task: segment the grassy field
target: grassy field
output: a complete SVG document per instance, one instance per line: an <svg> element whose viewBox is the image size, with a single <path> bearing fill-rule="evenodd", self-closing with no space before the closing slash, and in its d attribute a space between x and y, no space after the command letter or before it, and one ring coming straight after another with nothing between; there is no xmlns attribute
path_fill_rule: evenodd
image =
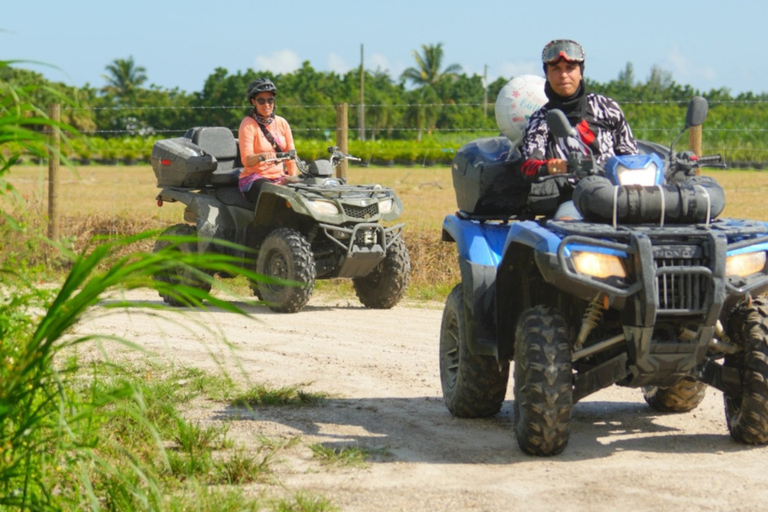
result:
<svg viewBox="0 0 768 512"><path fill-rule="evenodd" d="M184 205L166 204L160 209L154 199L158 191L154 174L150 166L85 166L72 169L64 168L60 169L58 198L61 236L72 241L75 248L80 248L94 235L128 234L151 229L159 229L182 221ZM351 167L348 173L348 182L355 184L377 183L395 188L404 205L404 214L398 222L406 222L405 235L412 261L412 284L409 291L409 297L443 300L458 277L454 248L440 241L440 229L444 216L455 211L455 200L449 167L391 168L373 168ZM44 223L47 216L48 192L48 167L42 166L17 166L10 172L10 181L25 200L25 216L37 223ZM337 290L345 295L350 294L350 280L319 281L319 290ZM151 252L151 244L141 248Z"/></svg>
<svg viewBox="0 0 768 512"><path fill-rule="evenodd" d="M184 206L168 204L158 208L155 199L158 190L151 166L118 166L88 166L71 169L62 168L60 172L59 206L61 214L61 235L73 240L75 248L97 234L127 234L150 229L156 229L181 222ZM441 226L444 217L457 209L449 167L377 168L350 167L347 182L358 184L377 183L394 188L405 206L401 221L406 223L405 234L413 265L411 297L442 300L455 282L459 279L453 245L440 242ZM768 209L764 206L768 198L768 173L757 171L718 170L705 173L716 178L726 191L727 204L723 216L768 220ZM47 188L48 170L46 166L18 166L11 171L10 181L24 197L26 213L43 223L47 213L48 192ZM322 283L327 290L329 283Z"/></svg>
<svg viewBox="0 0 768 512"><path fill-rule="evenodd" d="M168 205L158 209L155 199L158 190L154 173L150 166L82 166L71 169L61 168L59 198L61 209L65 216L96 216L100 218L127 217L156 220L163 225L180 221L183 211L183 206ZM348 182L355 184L377 183L394 188L405 205L405 210L402 220L415 229L439 228L446 213L453 211L455 205L450 172L448 167L396 168L367 168L355 167L348 170ZM47 166L21 166L11 169L10 182L24 195L29 207L42 211L47 211L47 190L48 170Z"/></svg>

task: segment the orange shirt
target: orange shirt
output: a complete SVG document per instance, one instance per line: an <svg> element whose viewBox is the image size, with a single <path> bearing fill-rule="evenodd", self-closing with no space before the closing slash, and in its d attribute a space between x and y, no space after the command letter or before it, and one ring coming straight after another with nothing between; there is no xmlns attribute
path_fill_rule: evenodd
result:
<svg viewBox="0 0 768 512"><path fill-rule="evenodd" d="M267 139L253 117L247 116L242 120L238 132L238 136L241 158L244 163L248 155L267 152L272 153L277 152ZM244 167L241 173L240 178L256 173L265 178L274 179L290 174L295 174L295 162L287 161L287 172L283 163L261 162L254 166ZM295 148L290 126L286 120L278 115L267 127L282 151L294 150Z"/></svg>

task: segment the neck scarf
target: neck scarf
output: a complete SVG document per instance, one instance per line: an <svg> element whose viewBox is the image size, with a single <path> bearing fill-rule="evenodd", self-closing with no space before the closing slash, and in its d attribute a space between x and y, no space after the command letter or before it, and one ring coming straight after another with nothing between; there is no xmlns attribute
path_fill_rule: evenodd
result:
<svg viewBox="0 0 768 512"><path fill-rule="evenodd" d="M545 93L549 101L545 106L548 110L557 109L563 111L572 126L575 126L586 118L587 108L587 94L583 79L576 92L567 98L559 95L553 90L548 81L545 84Z"/></svg>
<svg viewBox="0 0 768 512"><path fill-rule="evenodd" d="M267 125L271 124L274 120L275 115L274 108L272 112L269 117L264 117L258 114L257 109L254 107L251 111L251 115L256 121L258 123L262 125Z"/></svg>

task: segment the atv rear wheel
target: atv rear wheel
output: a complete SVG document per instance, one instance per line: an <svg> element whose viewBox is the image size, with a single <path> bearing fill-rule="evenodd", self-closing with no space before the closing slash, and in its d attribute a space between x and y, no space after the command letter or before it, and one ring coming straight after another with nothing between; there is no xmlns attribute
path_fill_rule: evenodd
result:
<svg viewBox="0 0 768 512"><path fill-rule="evenodd" d="M388 309L393 307L401 300L405 293L410 277L410 258L405 244L402 237L398 237L388 248L385 258L367 275L363 277L353 278L353 285L360 302L368 308L377 309Z"/></svg>
<svg viewBox="0 0 768 512"><path fill-rule="evenodd" d="M741 303L734 312L728 324L729 336L741 346L743 350L736 354L726 356L724 365L738 369L741 376L742 390L739 396L724 396L726 421L731 435L736 441L747 444L768 444L768 297L757 297L749 303Z"/></svg>
<svg viewBox="0 0 768 512"><path fill-rule="evenodd" d="M440 369L442 389L446 407L456 416L466 418L486 417L495 414L501 409L505 396L509 374L509 362L505 361L500 366L495 358L470 354L467 344L465 310L462 285L458 284L452 291L446 301L442 319L440 335Z"/></svg>
<svg viewBox="0 0 768 512"><path fill-rule="evenodd" d="M657 411L675 413L688 412L696 408L704 400L706 393L707 385L691 378L684 378L672 386L667 387L649 386L642 387L643 395L645 400L651 408Z"/></svg>
<svg viewBox="0 0 768 512"><path fill-rule="evenodd" d="M249 280L249 286L253 294L256 298L257 300L262 301L263 299L262 295L259 289L259 284L257 281Z"/></svg>
<svg viewBox="0 0 768 512"><path fill-rule="evenodd" d="M515 424L518 444L524 452L534 455L549 456L562 452L568 443L571 427L571 416L573 400L572 346L567 322L556 309L546 306L538 306L524 312L519 318L515 335L514 396Z"/></svg>
<svg viewBox="0 0 768 512"><path fill-rule="evenodd" d="M211 291L211 283L201 278L200 274L192 269L176 266L154 277L155 280L169 284L173 286L178 285L190 286L201 290L207 293ZM158 239L154 245L153 254L172 246L172 250L187 254L193 254L197 252L197 244L193 242L186 242L178 245L170 240ZM195 236L197 231L195 227L187 224L178 224L165 229L160 237L182 237ZM191 304L178 295L160 291L158 295L168 304L175 307L185 307Z"/></svg>
<svg viewBox="0 0 768 512"><path fill-rule="evenodd" d="M269 282L260 282L253 293L258 293L272 311L290 313L298 311L304 307L309 300L313 290L316 272L314 260L309 243L302 234L292 228L279 228L270 233L261 244L257 261L256 271L265 276L294 282L294 284L288 284Z"/></svg>

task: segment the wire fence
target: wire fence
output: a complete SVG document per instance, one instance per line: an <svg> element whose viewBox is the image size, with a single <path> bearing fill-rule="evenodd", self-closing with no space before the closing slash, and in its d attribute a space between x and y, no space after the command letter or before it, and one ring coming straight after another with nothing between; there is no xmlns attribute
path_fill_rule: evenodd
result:
<svg viewBox="0 0 768 512"><path fill-rule="evenodd" d="M154 184L150 183L141 199L134 197L128 198L124 192L133 188L136 178L132 172L127 172L125 165L131 163L126 157L102 162L117 164L113 169L95 170L90 179L98 181L103 195L118 199L109 200L105 216L89 214L79 217L68 214L62 219L62 230L67 236L78 237L88 234L115 234L137 229L130 224L132 216L125 214L139 203L152 202ZM429 215L436 207L424 190L437 191L442 205L446 198L439 192L451 189L450 173L446 174L440 169L406 174L416 182L407 186L418 190L407 205L416 215L408 223L409 246L415 260L417 272L423 272L429 260L453 257L452 253L445 254L435 235L434 220L429 220ZM754 154L754 158L744 158L747 167L763 168L763 161L768 161L768 143L765 136L768 128L755 121L745 125L727 127L719 125L716 118L714 123L705 125L703 149L708 153L719 152L725 156L737 152L743 155ZM358 155L366 165L406 165L410 167L427 167L451 161L460 141L453 144L439 143L432 145L416 146L410 141L403 141L411 150L407 160L398 161L392 157L392 149L369 142ZM139 111L186 111L237 112L243 115L250 110L240 105L214 106L102 107L100 111L111 114L114 120ZM91 130L92 135L130 136L151 141L159 136L184 133L192 126L158 126L151 135L137 136L136 130L121 128ZM79 204L84 202L83 197L95 194L92 185L84 184L81 177L68 179L61 190L64 204ZM446 127L432 127L432 133L457 134L469 141L481 135L499 135L494 120L492 126ZM654 135L670 141L682 128L682 116L675 117L678 127L651 126L638 126L633 129L638 139ZM459 107L480 109L486 106L482 103L446 104L430 104L365 105L366 108L403 109L418 107L446 108L453 109ZM711 111L718 108L727 110L721 117L727 119L729 107L744 108L767 105L764 101L726 101L710 103ZM38 208L43 209L46 197L43 163L39 162L40 169L32 189ZM329 110L335 114L335 105L280 105L289 113L284 116L290 120L292 112ZM729 134L749 139L749 144L718 144L707 141L719 134ZM159 228L177 220L144 213L135 217L142 218L152 227ZM295 128L295 132L322 132L335 135L337 126L332 124ZM654 101L650 102L622 102L623 107L674 104L684 108L685 102ZM380 130L415 132L419 127L404 124ZM143 161L148 160L149 152L143 146ZM152 174L150 170L142 181L152 181ZM362 105L350 105L349 112L353 112ZM494 118L493 110L489 108L489 118ZM432 277L424 274L425 282ZM355 133L355 126L350 126L350 131ZM320 147L326 141L317 141Z"/></svg>
<svg viewBox="0 0 768 512"><path fill-rule="evenodd" d="M450 157L461 145L479 137L500 135L500 131L496 123L493 103L466 102L462 103L394 103L348 104L349 137L351 141L378 141L378 145L369 144L356 148L366 154L368 163L383 165L401 163L426 165L433 162L449 163ZM228 126L235 134L240 121L250 110L250 105L195 105L115 106L90 108L72 107L61 109L76 114L85 114L97 117L96 128L81 130L84 134L98 138L116 139L130 137L144 138L147 142L142 148L129 150L110 148L103 151L111 155L99 155L94 158L104 162L146 160L152 144L157 138L181 136L192 126ZM703 129L702 151L709 154L716 152L737 166L763 168L768 164L768 107L768 100L709 100L710 116ZM659 100L629 100L620 102L637 138L667 145L680 131L687 101ZM297 147L333 143L338 129L335 104L281 105L278 112L290 121ZM421 140L420 147L403 148L385 147L388 140ZM412 113L421 109L431 110L430 120L419 119ZM368 111L365 117L366 123L360 123L359 110ZM381 112L378 119L371 112Z"/></svg>

